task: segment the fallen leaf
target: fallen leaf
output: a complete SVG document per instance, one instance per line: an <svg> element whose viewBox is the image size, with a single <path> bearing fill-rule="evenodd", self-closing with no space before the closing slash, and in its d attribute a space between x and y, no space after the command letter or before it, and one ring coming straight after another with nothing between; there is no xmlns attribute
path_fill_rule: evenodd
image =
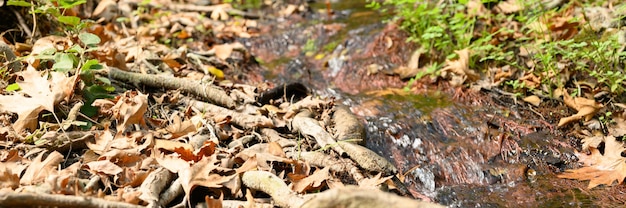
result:
<svg viewBox="0 0 626 208"><path fill-rule="evenodd" d="M574 121L581 120L583 117L586 122L593 117L597 111L601 109L603 106L602 104L595 101L595 100L580 97L576 97L572 98L566 91L563 94L563 102L568 106L576 110L577 112L576 114L565 118L561 118L559 122L558 126L562 126Z"/></svg>
<svg viewBox="0 0 626 208"><path fill-rule="evenodd" d="M567 171L564 173L557 176L560 178L564 178L582 180L590 180L588 187L590 189L600 185L605 185L612 186L616 180L620 185L626 176L626 158L622 157L622 152L626 150L624 147L622 142L617 141L615 137L611 136L607 136L603 138L605 143L604 148L604 154L602 154L600 149L590 147L591 154L588 156L584 154L578 153L579 161L590 165L589 166Z"/></svg>
<svg viewBox="0 0 626 208"><path fill-rule="evenodd" d="M494 9L502 13L507 14L518 12L524 9L523 1L515 0L509 0L505 1L502 1L497 4Z"/></svg>
<svg viewBox="0 0 626 208"><path fill-rule="evenodd" d="M146 125L144 118L144 115L147 110L148 106L148 100L147 102L148 95L135 91L131 91L129 92L125 92L118 101L115 106L112 107L113 116L117 119L119 123L117 129L118 133L122 132L129 126L136 124L140 124L145 127Z"/></svg>
<svg viewBox="0 0 626 208"><path fill-rule="evenodd" d="M29 185L38 183L44 181L46 177L57 172L57 167L63 160L63 155L55 151L47 155L46 159L42 161L43 156L47 151L43 151L35 158L26 170L24 174L20 180L20 184L25 185Z"/></svg>
<svg viewBox="0 0 626 208"><path fill-rule="evenodd" d="M299 193L303 193L309 191L314 191L322 189L324 184L323 184L326 180L330 179L329 168L330 167L324 167L326 168L316 170L314 173L307 177L300 180L296 181L291 184L293 190Z"/></svg>
<svg viewBox="0 0 626 208"><path fill-rule="evenodd" d="M219 188L223 187L222 183L226 183L231 180L233 176L237 176L237 174L232 175L228 176L223 176L215 172L219 167L217 164L219 161L215 154L210 157L204 157L198 162L192 165L191 168L184 169L178 174L181 180L181 184L185 193L190 194L193 189L197 186L201 186L211 188Z"/></svg>
<svg viewBox="0 0 626 208"><path fill-rule="evenodd" d="M10 169L3 167L1 168L0 169L0 189L3 189L8 188L13 190L19 187L20 183L20 179L18 175L19 174L13 173Z"/></svg>
<svg viewBox="0 0 626 208"><path fill-rule="evenodd" d="M99 161L95 161L87 163L84 166L91 170L95 172L102 173L109 175L116 175L122 172L123 170L122 168L108 160L101 160Z"/></svg>
<svg viewBox="0 0 626 208"><path fill-rule="evenodd" d="M529 103L535 106L539 106L540 102L541 104L541 100L538 96L534 95L533 95L526 97L523 99L524 101Z"/></svg>
<svg viewBox="0 0 626 208"><path fill-rule="evenodd" d="M16 81L22 90L12 95L0 95L0 111L6 111L18 114L18 118L12 126L18 132L28 129L32 130L36 129L39 113L44 110L53 112L56 105L70 96L74 87L74 77L66 77L63 73L55 72L44 73L42 76L37 70L29 69L20 73L24 81ZM48 80L49 75L51 78Z"/></svg>
<svg viewBox="0 0 626 208"><path fill-rule="evenodd" d="M211 51L214 51L216 56L221 59L224 60L225 60L230 57L231 54L233 50L238 49L243 49L244 47L241 43L237 42L233 43L229 43L220 45L215 45Z"/></svg>
<svg viewBox="0 0 626 208"><path fill-rule="evenodd" d="M460 57L455 60L446 60L445 67L441 69L441 77L448 79L452 86L459 86L463 84L466 80L474 81L478 79L479 75L473 70L469 69L470 50L467 48L460 50L454 52Z"/></svg>

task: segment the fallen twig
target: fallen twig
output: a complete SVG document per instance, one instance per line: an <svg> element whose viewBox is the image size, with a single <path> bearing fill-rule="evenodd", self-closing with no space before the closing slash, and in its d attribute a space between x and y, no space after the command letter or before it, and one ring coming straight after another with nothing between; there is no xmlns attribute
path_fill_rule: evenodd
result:
<svg viewBox="0 0 626 208"><path fill-rule="evenodd" d="M231 109L235 107L236 105L235 101L227 95L225 91L208 83L201 83L203 82L188 79L157 75L146 74L142 74L124 71L114 67L109 67L108 74L109 78L120 81L144 85L150 87L172 89L179 89L185 92L199 97L206 101Z"/></svg>

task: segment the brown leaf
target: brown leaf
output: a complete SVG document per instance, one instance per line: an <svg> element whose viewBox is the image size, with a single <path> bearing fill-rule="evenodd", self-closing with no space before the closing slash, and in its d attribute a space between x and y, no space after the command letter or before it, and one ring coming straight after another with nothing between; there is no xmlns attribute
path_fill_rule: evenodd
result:
<svg viewBox="0 0 626 208"><path fill-rule="evenodd" d="M191 166L191 168L184 169L178 174L181 180L181 184L185 193L189 194L196 186L201 186L211 188L219 188L223 187L222 183L226 183L231 180L234 175L228 176L223 176L219 174L214 172L219 167L217 164L219 161L215 155L209 157L205 157L201 160Z"/></svg>
<svg viewBox="0 0 626 208"><path fill-rule="evenodd" d="M188 119L184 121L180 118L180 116L175 115L172 120L172 124L171 124L164 129L171 134L171 138L170 136L169 139L173 139L192 133L196 131L196 126L189 120Z"/></svg>
<svg viewBox="0 0 626 208"><path fill-rule="evenodd" d="M576 114L565 118L560 119L558 126L562 126L574 121L580 120L582 117L586 121L592 118L598 110L604 106L602 104L595 101L595 100L580 97L576 97L572 98L566 91L563 94L563 102L568 106L576 110L577 112Z"/></svg>
<svg viewBox="0 0 626 208"><path fill-rule="evenodd" d="M446 60L446 65L441 71L441 77L445 78L450 80L450 83L454 86L459 86L463 84L466 80L474 81L478 79L479 75L475 72L469 68L470 49L466 48L455 52L459 57L457 60Z"/></svg>
<svg viewBox="0 0 626 208"><path fill-rule="evenodd" d="M114 107L112 107L113 115L119 122L117 129L118 133L122 132L129 126L136 124L141 124L142 126L146 126L144 115L147 110L148 106L147 95L135 91L133 92L127 92L123 94Z"/></svg>
<svg viewBox="0 0 626 208"><path fill-rule="evenodd" d="M41 111L45 110L53 112L55 105L67 98L73 90L74 86L74 77L66 77L63 73L55 72L44 73L42 77L38 71L32 69L21 72L24 81L15 81L21 88L20 94L6 95L0 95L0 111L6 111L18 114L18 119L13 125L14 129L19 132L27 129L34 130L37 126L37 119ZM47 79L50 75L50 80Z"/></svg>
<svg viewBox="0 0 626 208"><path fill-rule="evenodd" d="M378 189L378 187L379 185L384 183L392 178L393 176L382 177L382 174L380 173L375 176L371 178L367 178L362 180L358 182L360 188L367 188Z"/></svg>
<svg viewBox="0 0 626 208"><path fill-rule="evenodd" d="M313 191L322 189L324 184L323 184L326 180L330 179L329 168L330 167L324 167L326 168L316 170L314 173L307 177L301 180L293 182L291 185L292 185L292 190L293 190L299 193L303 193L309 191Z"/></svg>
<svg viewBox="0 0 626 208"><path fill-rule="evenodd" d="M37 156L32 162L26 170L20 181L20 184L27 185L35 184L41 182L43 182L48 175L56 173L57 167L63 160L63 155L55 151L49 154L43 162L42 157L46 152L44 151Z"/></svg>
<svg viewBox="0 0 626 208"><path fill-rule="evenodd" d="M20 181L18 174L14 173L9 169L4 167L0 167L0 189L10 188L11 189L15 189L19 187Z"/></svg>
<svg viewBox="0 0 626 208"><path fill-rule="evenodd" d="M102 160L100 161L96 161L90 162L85 164L86 167L93 171L110 175L116 175L122 172L124 170L123 169L110 161L106 160Z"/></svg>
<svg viewBox="0 0 626 208"><path fill-rule="evenodd" d="M221 59L224 60L225 60L230 57L231 54L234 49L243 49L244 47L241 43L237 42L233 43L231 43L219 45L215 45L212 50L214 50L216 56Z"/></svg>
<svg viewBox="0 0 626 208"><path fill-rule="evenodd" d="M278 142L272 142L268 143L268 153L275 156L280 157L286 158L286 154L284 152L282 148Z"/></svg>
<svg viewBox="0 0 626 208"><path fill-rule="evenodd" d="M506 1L502 1L496 5L494 9L502 13L507 14L514 13L523 10L524 8L523 2L518 0L508 0Z"/></svg>
<svg viewBox="0 0 626 208"><path fill-rule="evenodd" d="M625 149L622 142L617 141L615 137L611 136L607 136L603 138L605 143L604 150L604 154L601 153L600 149L595 148L591 148L591 155L588 156L583 154L578 153L579 161L591 165L589 166L567 171L564 173L557 176L560 178L564 178L582 180L590 180L588 187L590 189L600 185L606 185L611 186L616 180L620 185L626 176L626 158L620 156Z"/></svg>
<svg viewBox="0 0 626 208"><path fill-rule="evenodd" d="M523 99L524 101L529 103L535 106L539 106L540 102L541 104L541 100L538 96L534 95L533 95L526 97Z"/></svg>

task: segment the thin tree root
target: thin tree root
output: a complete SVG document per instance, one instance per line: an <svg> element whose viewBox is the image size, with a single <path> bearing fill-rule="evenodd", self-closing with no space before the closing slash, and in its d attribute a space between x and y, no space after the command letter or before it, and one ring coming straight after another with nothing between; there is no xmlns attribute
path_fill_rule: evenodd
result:
<svg viewBox="0 0 626 208"><path fill-rule="evenodd" d="M294 131L298 132L303 135L313 137L317 143L321 148L332 148L333 150L341 155L345 154L344 150L335 143L337 143L334 139L324 128L320 126L318 121L314 119L309 117L310 113L308 110L304 110L296 115L291 122L291 126Z"/></svg>

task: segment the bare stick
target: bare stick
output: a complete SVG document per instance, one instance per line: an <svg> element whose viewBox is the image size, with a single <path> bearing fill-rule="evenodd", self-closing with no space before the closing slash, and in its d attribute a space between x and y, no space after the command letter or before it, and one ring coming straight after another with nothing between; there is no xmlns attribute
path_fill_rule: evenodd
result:
<svg viewBox="0 0 626 208"><path fill-rule="evenodd" d="M129 208L141 208L141 206L120 202L91 197L78 196L62 195L57 195L42 193L25 193L7 192L5 191L0 193L0 207L50 207L81 208L104 208L108 207Z"/></svg>
<svg viewBox="0 0 626 208"><path fill-rule="evenodd" d="M203 83L199 81L174 77L148 74L142 74L124 71L110 66L108 73L109 78L124 82L144 85L150 87L172 89L181 89L182 91L199 97L206 101L231 109L235 107L236 105L235 101L227 95L225 91L208 83Z"/></svg>
<svg viewBox="0 0 626 208"><path fill-rule="evenodd" d="M140 189L142 193L139 198L153 205L158 205L160 198L160 194L172 180L174 175L170 171L165 168L161 167L150 173L147 177L143 182Z"/></svg>

